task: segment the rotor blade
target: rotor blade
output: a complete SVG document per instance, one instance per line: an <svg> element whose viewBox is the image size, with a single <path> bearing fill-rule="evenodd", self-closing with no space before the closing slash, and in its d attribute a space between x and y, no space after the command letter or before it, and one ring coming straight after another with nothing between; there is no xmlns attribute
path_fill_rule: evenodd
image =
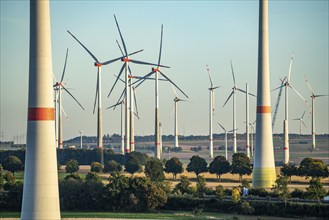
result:
<svg viewBox="0 0 329 220"><path fill-rule="evenodd" d="M245 93L247 92L241 89L237 88L236 87L237 90L243 93Z"/></svg>
<svg viewBox="0 0 329 220"><path fill-rule="evenodd" d="M123 83L125 83L125 81L120 78L118 79ZM117 79L118 76L114 74L113 74Z"/></svg>
<svg viewBox="0 0 329 220"><path fill-rule="evenodd" d="M226 129L219 123L218 124L226 133Z"/></svg>
<svg viewBox="0 0 329 220"><path fill-rule="evenodd" d="M309 82L305 76L304 76L306 83L312 94L314 95L313 89L312 88Z"/></svg>
<svg viewBox="0 0 329 220"><path fill-rule="evenodd" d="M130 62L138 64L147 65L156 66L157 64L145 62L144 61L134 60L130 59ZM171 68L169 66L159 65L158 66L158 67Z"/></svg>
<svg viewBox="0 0 329 220"><path fill-rule="evenodd" d="M99 75L97 74L96 89L95 99L94 103L93 114L95 113L96 102L99 90L98 92L98 85Z"/></svg>
<svg viewBox="0 0 329 220"><path fill-rule="evenodd" d="M84 108L78 100L67 90L69 89L66 89L62 84L62 88L75 100L80 106L84 111L85 109Z"/></svg>
<svg viewBox="0 0 329 220"><path fill-rule="evenodd" d="M217 87L212 87L212 90L214 90L222 86L215 86Z"/></svg>
<svg viewBox="0 0 329 220"><path fill-rule="evenodd" d="M137 83L138 83L136 87L135 85L135 88L139 87L146 79L154 73L152 70L151 72L147 74L143 77L140 79L136 81L131 85L133 85Z"/></svg>
<svg viewBox="0 0 329 220"><path fill-rule="evenodd" d="M159 69L161 59L162 47L163 32L163 25L161 25L161 32L160 45L159 56L158 61L158 65L157 65Z"/></svg>
<svg viewBox="0 0 329 220"><path fill-rule="evenodd" d="M125 58L125 56L121 56L123 57L118 57L114 59L101 63L102 65L106 65L114 62L121 59ZM143 51L143 49L140 50L129 54L128 56L133 55L135 54Z"/></svg>
<svg viewBox="0 0 329 220"><path fill-rule="evenodd" d="M303 120L301 118L301 121L305 128L307 128L307 127Z"/></svg>
<svg viewBox="0 0 329 220"><path fill-rule="evenodd" d="M124 54L122 49L117 39L116 42L121 52L122 56L124 56Z"/></svg>
<svg viewBox="0 0 329 220"><path fill-rule="evenodd" d="M62 75L60 83L61 82L62 82L64 78L65 71L67 62L68 54L68 48L67 48L65 61Z"/></svg>
<svg viewBox="0 0 329 220"><path fill-rule="evenodd" d="M298 96L308 105L309 105L305 98L294 88L289 84L289 87L293 89Z"/></svg>
<svg viewBox="0 0 329 220"><path fill-rule="evenodd" d="M125 96L125 90L124 88L117 102L118 103L119 103L119 99L120 101L122 97ZM123 104L125 104L124 101L124 99L122 100ZM115 105L113 110L115 110L116 106Z"/></svg>
<svg viewBox="0 0 329 220"><path fill-rule="evenodd" d="M232 61L230 61L231 65L231 69L233 78L234 86L236 85L234 73Z"/></svg>
<svg viewBox="0 0 329 220"><path fill-rule="evenodd" d="M234 92L233 90L225 102L223 106L224 107L233 94Z"/></svg>
<svg viewBox="0 0 329 220"><path fill-rule="evenodd" d="M69 118L64 109L62 105L61 106L61 110L64 114L67 121L70 122Z"/></svg>
<svg viewBox="0 0 329 220"><path fill-rule="evenodd" d="M189 98L176 84L172 81L164 74L159 70L158 70L160 74L170 82L179 90L183 93L186 98Z"/></svg>
<svg viewBox="0 0 329 220"><path fill-rule="evenodd" d="M301 118L302 120L304 116L306 111L305 110Z"/></svg>
<svg viewBox="0 0 329 220"><path fill-rule="evenodd" d="M231 132L238 130L239 129L235 129L228 131L228 133Z"/></svg>
<svg viewBox="0 0 329 220"><path fill-rule="evenodd" d="M136 115L139 119L139 115L138 117L139 114L138 112L137 101L135 87L131 87L133 88L134 100L136 112L137 115Z"/></svg>
<svg viewBox="0 0 329 220"><path fill-rule="evenodd" d="M280 85L280 86L276 88L271 90L271 92L281 88L285 86L286 85Z"/></svg>
<svg viewBox="0 0 329 220"><path fill-rule="evenodd" d="M314 97L320 97L327 96L329 95L314 95Z"/></svg>
<svg viewBox="0 0 329 220"><path fill-rule="evenodd" d="M119 33L124 49L124 51L127 58L128 56L128 55L125 43L123 39L123 37L121 33L121 30L120 30L115 14L114 16L115 20L117 28L118 28Z"/></svg>
<svg viewBox="0 0 329 220"><path fill-rule="evenodd" d="M294 55L294 52L291 57L290 62L288 76L287 82L290 83L290 79L291 73L292 63Z"/></svg>
<svg viewBox="0 0 329 220"><path fill-rule="evenodd" d="M178 98L178 97L173 85L172 84L172 88L176 98Z"/></svg>
<svg viewBox="0 0 329 220"><path fill-rule="evenodd" d="M97 63L99 63L98 59L90 52L92 51L90 51L76 38L71 32L67 30L68 33L77 41L78 41L78 42L91 56Z"/></svg>
<svg viewBox="0 0 329 220"><path fill-rule="evenodd" d="M107 97L109 98L109 97L113 90L118 80L119 80L125 66L125 64L123 64L121 69L112 87Z"/></svg>
<svg viewBox="0 0 329 220"><path fill-rule="evenodd" d="M123 102L122 100L121 102L119 102L111 106L106 108L107 109L113 108L124 103Z"/></svg>
<svg viewBox="0 0 329 220"><path fill-rule="evenodd" d="M213 84L209 70L209 68L207 64L206 63L206 68L208 75L211 85L211 88L213 88Z"/></svg>
<svg viewBox="0 0 329 220"><path fill-rule="evenodd" d="M243 89L236 88L237 90L246 94L246 91L242 90ZM250 93L247 94L254 97L256 97L254 94Z"/></svg>

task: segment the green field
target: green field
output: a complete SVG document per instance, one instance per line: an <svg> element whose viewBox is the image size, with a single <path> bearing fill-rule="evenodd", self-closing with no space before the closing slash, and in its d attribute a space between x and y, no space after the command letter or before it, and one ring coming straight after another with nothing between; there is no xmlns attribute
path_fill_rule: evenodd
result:
<svg viewBox="0 0 329 220"><path fill-rule="evenodd" d="M296 218L286 218L263 216L254 216L238 215L222 213L217 213L203 212L197 215L192 212L172 212L168 211L168 212L144 213L119 213L97 212L62 212L61 214L62 218L76 218L80 219L89 218L103 218L126 219L177 219L181 220L188 219L201 219L199 220L208 219L217 219L226 220L239 219L258 220L262 219L263 220L287 220L298 219ZM0 212L0 218L19 218L21 213L15 212ZM317 219L316 217L311 219Z"/></svg>

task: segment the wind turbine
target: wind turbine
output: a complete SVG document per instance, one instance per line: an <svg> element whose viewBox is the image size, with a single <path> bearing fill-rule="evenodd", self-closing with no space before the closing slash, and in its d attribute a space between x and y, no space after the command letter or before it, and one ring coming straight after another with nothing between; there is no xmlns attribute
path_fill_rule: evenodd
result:
<svg viewBox="0 0 329 220"><path fill-rule="evenodd" d="M303 118L305 114L306 111L305 110L303 114L300 118L292 119L294 120L298 120L299 122L300 133L301 135L302 127L302 123L306 129L306 124L304 123Z"/></svg>
<svg viewBox="0 0 329 220"><path fill-rule="evenodd" d="M120 105L121 109L121 154L123 155L125 154L124 141L124 108L125 102L124 104L124 99L122 99L122 100L114 105L111 106L106 109L114 108L113 109L117 106Z"/></svg>
<svg viewBox="0 0 329 220"><path fill-rule="evenodd" d="M230 98L233 96L233 152L234 154L237 152L237 148L236 131L236 101L235 94L237 90L245 93L247 92L242 90L238 88L237 89L234 73L232 62L233 61L230 61L231 65L231 70L233 78L233 83L234 83L232 88L232 92L231 93L225 102L223 106L224 107Z"/></svg>
<svg viewBox="0 0 329 220"><path fill-rule="evenodd" d="M62 79L58 82L55 82L55 84L53 86L57 92L58 98L58 148L61 149L63 148L63 144L62 125L62 113L61 115L62 109L62 90L66 91L76 102L84 111L84 109L83 107L79 102L68 90L64 85L63 83L66 67L68 55L68 50L67 48L66 54L64 66L63 71L61 78Z"/></svg>
<svg viewBox="0 0 329 220"><path fill-rule="evenodd" d="M284 162L283 160L284 164L290 163L289 162L289 142L288 115L288 88L291 88L306 104L307 102L303 96L293 87L292 87L290 79L291 77L291 71L293 58L294 54L292 54L290 61L289 70L287 78L284 84L277 88L271 91L284 87L285 89L285 117L283 125L284 125Z"/></svg>
<svg viewBox="0 0 329 220"><path fill-rule="evenodd" d="M220 87L221 86L216 86L214 87L211 76L210 74L208 65L206 65L206 68L210 82L211 87L209 89L210 93L209 100L210 104L209 111L209 157L212 158L213 158L213 123L214 105L214 90Z"/></svg>
<svg viewBox="0 0 329 220"><path fill-rule="evenodd" d="M254 141L253 134L255 133L255 129L254 124L256 123L256 119L253 123L249 123L250 127L252 128L251 131L252 129L251 134L251 143L250 147L251 153L251 158L254 154Z"/></svg>
<svg viewBox="0 0 329 220"><path fill-rule="evenodd" d="M225 156L226 160L228 160L228 156L227 147L228 146L227 141L227 134L234 131L234 130L227 131L220 123L217 124L224 130L225 134Z"/></svg>
<svg viewBox="0 0 329 220"><path fill-rule="evenodd" d="M93 59L95 61L93 66L97 67L97 76L96 93L95 97L93 113L95 113L96 101L97 100L98 106L97 127L97 145L101 150L101 164L104 164L103 146L103 142L102 137L103 139L102 124L102 114L101 93L101 68L103 65L107 65L116 61L124 59L122 56L105 62L100 62L95 55L82 44L72 33L68 31L69 34L84 48ZM128 55L130 55L135 54L142 51L143 50L140 50ZM98 97L98 101L97 98L97 96Z"/></svg>
<svg viewBox="0 0 329 220"><path fill-rule="evenodd" d="M312 121L312 149L316 149L315 131L315 108L314 110L315 106L315 99L318 97L329 96L327 95L315 95L311 86L306 77L305 78L306 83L312 94L311 96L312 100L312 109L311 107L312 118L311 123Z"/></svg>
<svg viewBox="0 0 329 220"><path fill-rule="evenodd" d="M140 79L134 83L138 83L136 87L136 88L153 74L155 75L155 146L156 150L155 151L155 155L159 160L160 158L161 150L160 145L161 147L160 138L160 127L159 106L159 93L158 88L159 74L163 77L168 81L180 91L188 98L188 96L171 80L162 72L160 71L160 67L167 67L165 66L160 65L162 49L163 30L163 26L162 24L161 29L160 49L159 51L158 64L154 66L157 66L153 68L152 68L151 72L150 72Z"/></svg>
<svg viewBox="0 0 329 220"><path fill-rule="evenodd" d="M178 140L178 102L183 101L188 101L186 100L185 100L178 98L177 94L174 88L175 87L171 87L173 88L173 91L175 95L174 102L175 118L175 124L174 129L175 139L174 146L175 148L179 147Z"/></svg>
<svg viewBox="0 0 329 220"><path fill-rule="evenodd" d="M125 90L128 91L129 87L129 79L128 70L130 73L130 69L127 63L131 62L137 64L150 65L155 66L156 64L145 62L144 61L132 60L129 56L122 34L115 15L114 16L115 20L119 33L122 43L124 50L124 52L125 56L120 60L125 63L124 64L121 69L117 79L111 89L108 96L109 97L118 79L121 75L123 71L124 68L125 72ZM129 151L130 141L129 139L130 135L130 120L129 111L130 107L129 98L130 94L126 91L125 101L126 105L125 112L125 122L126 146L126 153L130 152ZM160 66L162 67L169 68L168 66L164 66L160 65L160 58L159 60L158 65L158 69Z"/></svg>

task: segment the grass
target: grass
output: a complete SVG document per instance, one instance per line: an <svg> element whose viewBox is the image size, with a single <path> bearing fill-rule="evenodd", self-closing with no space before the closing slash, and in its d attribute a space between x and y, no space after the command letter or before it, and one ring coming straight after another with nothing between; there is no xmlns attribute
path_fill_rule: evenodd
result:
<svg viewBox="0 0 329 220"><path fill-rule="evenodd" d="M265 216L249 216L230 214L222 213L204 212L195 216L192 212L165 211L167 212L142 213L121 213L99 212L62 212L61 214L62 218L77 218L81 219L86 218L116 218L120 219L124 218L129 219L177 219L181 220L188 219L201 219L199 220L208 219L220 219L224 220L229 219L241 219L256 220L260 219L265 220L272 220L276 219L281 220L291 220L294 218L285 218ZM18 212L0 212L0 218L20 218L20 213ZM316 219L315 217L311 219Z"/></svg>

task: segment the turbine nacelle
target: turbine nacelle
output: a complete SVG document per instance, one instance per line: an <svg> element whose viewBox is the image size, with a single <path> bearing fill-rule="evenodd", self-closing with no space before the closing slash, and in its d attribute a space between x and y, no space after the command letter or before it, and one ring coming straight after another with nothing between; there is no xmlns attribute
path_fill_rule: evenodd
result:
<svg viewBox="0 0 329 220"><path fill-rule="evenodd" d="M127 57L125 57L121 59L121 61L126 63L131 61L132 60Z"/></svg>
<svg viewBox="0 0 329 220"><path fill-rule="evenodd" d="M94 66L99 67L103 66L102 65L101 63L96 62L95 61Z"/></svg>
<svg viewBox="0 0 329 220"><path fill-rule="evenodd" d="M159 72L159 68L158 67L156 68L152 68L152 72Z"/></svg>

